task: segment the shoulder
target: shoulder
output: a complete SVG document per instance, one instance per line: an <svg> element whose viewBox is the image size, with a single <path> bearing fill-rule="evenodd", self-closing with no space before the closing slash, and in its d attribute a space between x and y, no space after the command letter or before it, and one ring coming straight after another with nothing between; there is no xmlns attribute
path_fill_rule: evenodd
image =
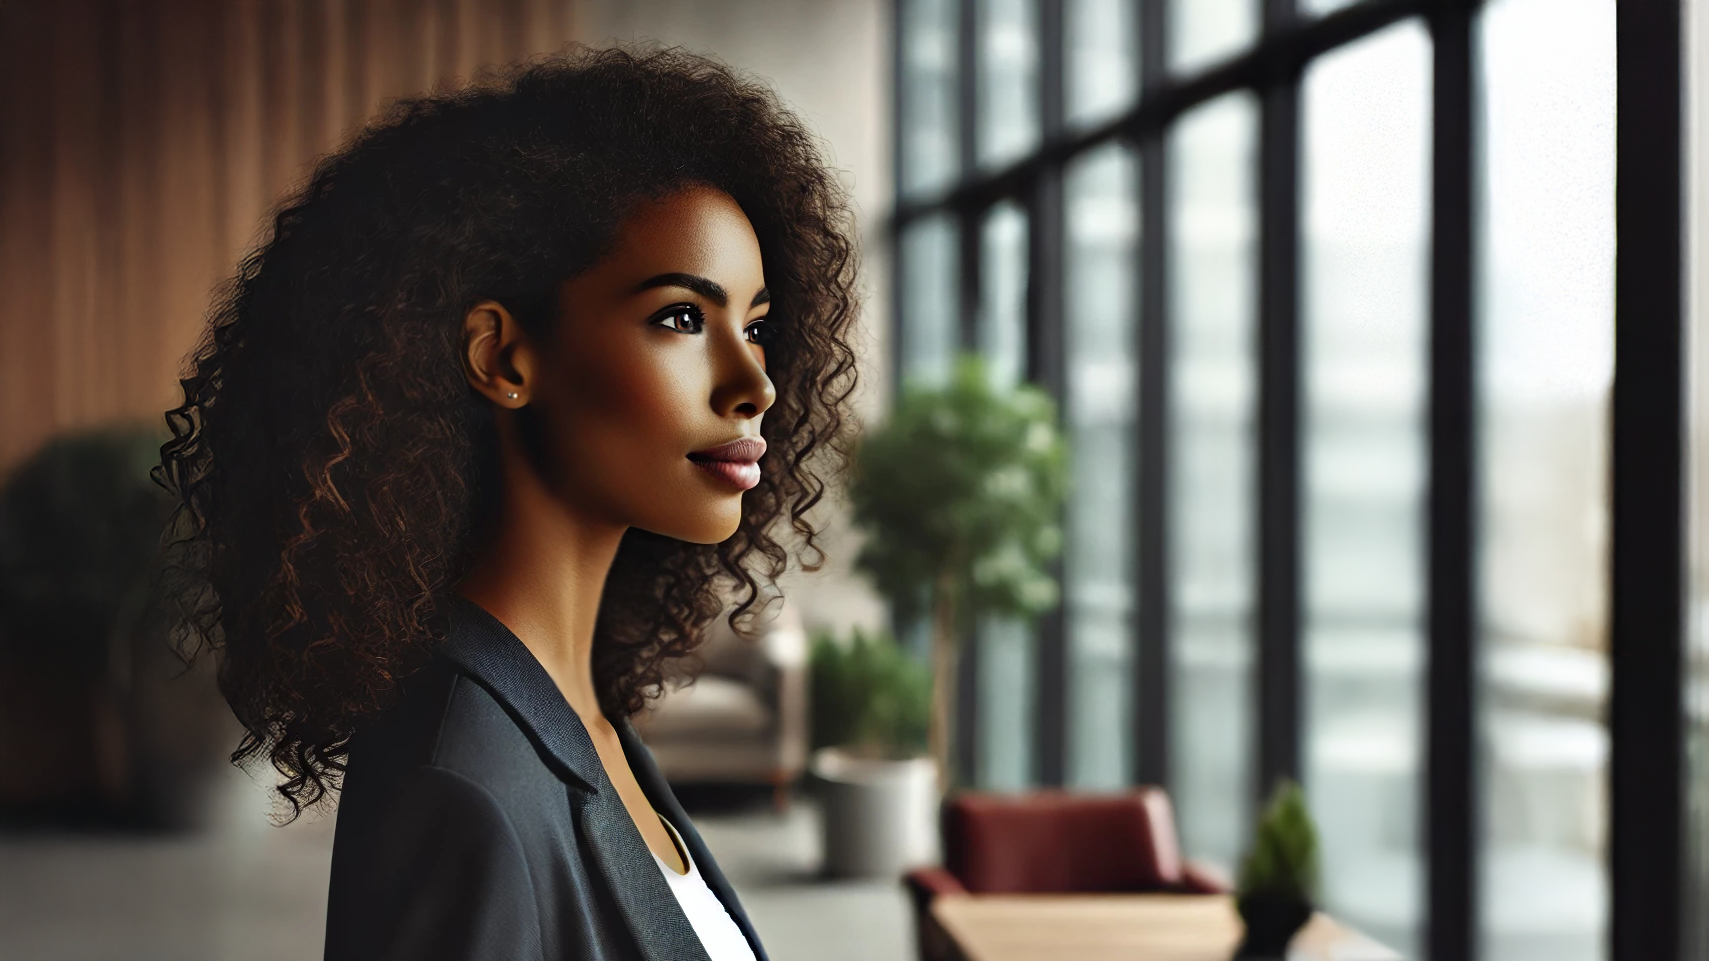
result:
<svg viewBox="0 0 1709 961"><path fill-rule="evenodd" d="M524 843L507 813L489 790L458 773L434 766L416 766L398 775L383 804L360 806L349 821L341 807L329 881L325 957L331 961L489 961L542 958L542 918Z"/></svg>
<svg viewBox="0 0 1709 961"><path fill-rule="evenodd" d="M397 792L408 781L430 780L477 789L494 798L514 799L541 789L561 791L562 783L552 772L534 741L490 691L442 656L405 680L395 703L352 739L341 807L361 808Z"/></svg>

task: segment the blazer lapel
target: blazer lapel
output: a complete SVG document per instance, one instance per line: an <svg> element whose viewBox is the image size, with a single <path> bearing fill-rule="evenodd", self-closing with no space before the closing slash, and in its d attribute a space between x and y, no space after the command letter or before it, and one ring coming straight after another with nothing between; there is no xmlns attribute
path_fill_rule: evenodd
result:
<svg viewBox="0 0 1709 961"><path fill-rule="evenodd" d="M607 781L594 793L585 797L576 812L581 831L608 886L647 961L711 960L614 788Z"/></svg>
<svg viewBox="0 0 1709 961"><path fill-rule="evenodd" d="M733 888L721 871L656 765L649 750L636 732L628 718L615 723L632 771L655 809L666 816L676 828L707 885L720 901L743 934L758 961L768 961L765 951Z"/></svg>
<svg viewBox="0 0 1709 961"><path fill-rule="evenodd" d="M604 771L584 726L538 660L504 624L474 602L454 594L448 602L448 630L444 654L490 692L529 736L542 748L556 774L587 790L595 790Z"/></svg>
<svg viewBox="0 0 1709 961"><path fill-rule="evenodd" d="M514 633L476 603L456 595L449 603L449 626L445 653L497 699L543 749L556 773L573 787L570 801L581 837L586 841L595 864L645 961L711 961L607 775L584 725L539 662ZM633 736L627 721L616 722L621 736ZM673 810L665 813L675 821L681 816ZM703 855L690 847L698 863Z"/></svg>

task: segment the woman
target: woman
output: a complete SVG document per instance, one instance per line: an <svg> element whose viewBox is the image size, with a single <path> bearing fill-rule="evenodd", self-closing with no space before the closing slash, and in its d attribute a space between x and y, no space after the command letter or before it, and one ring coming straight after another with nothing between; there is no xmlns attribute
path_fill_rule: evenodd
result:
<svg viewBox="0 0 1709 961"><path fill-rule="evenodd" d="M854 372L846 337L854 306L847 203L804 130L766 90L683 52L584 51L527 65L455 93L404 101L319 166L218 301L163 453L163 476L181 497L182 556L209 587L186 614L192 635L220 650L220 687L248 732L233 761L265 756L280 773L290 817L340 791L326 937L328 959L764 958L752 925L627 720L658 690L668 661L688 655L733 586L745 615L790 556L771 528L781 519L815 566L814 530L804 517L823 491L810 456L839 436Z"/></svg>

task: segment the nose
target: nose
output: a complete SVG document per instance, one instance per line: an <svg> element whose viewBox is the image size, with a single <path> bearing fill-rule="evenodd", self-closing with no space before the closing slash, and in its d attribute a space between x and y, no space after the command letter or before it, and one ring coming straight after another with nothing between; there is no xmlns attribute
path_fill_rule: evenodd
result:
<svg viewBox="0 0 1709 961"><path fill-rule="evenodd" d="M776 390L765 370L756 347L744 339L738 331L732 335L717 337L714 386L711 399L712 408L720 417L753 418L763 413L776 401Z"/></svg>

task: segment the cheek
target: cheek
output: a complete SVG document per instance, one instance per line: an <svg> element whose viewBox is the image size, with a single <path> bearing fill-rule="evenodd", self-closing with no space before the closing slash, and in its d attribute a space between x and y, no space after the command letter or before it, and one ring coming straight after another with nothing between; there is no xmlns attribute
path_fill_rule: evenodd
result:
<svg viewBox="0 0 1709 961"><path fill-rule="evenodd" d="M695 400L699 398L702 387L691 366L673 362L669 351L652 351L618 362L602 365L593 382L596 394L590 408L614 424L626 424L628 429L649 436L677 436L685 433Z"/></svg>
<svg viewBox="0 0 1709 961"><path fill-rule="evenodd" d="M715 492L685 455L700 445L723 440L722 425L711 408L712 372L696 342L676 343L666 340L645 344L607 344L603 350L587 346L573 365L565 364L561 390L554 391L549 403L560 427L554 430L562 497L628 525L697 543L713 543L727 538L739 523L741 498Z"/></svg>
<svg viewBox="0 0 1709 961"><path fill-rule="evenodd" d="M692 351L663 349L657 345L628 344L588 349L572 375L567 422L575 435L564 439L573 446L598 448L590 452L608 464L641 466L666 458L680 460L698 439L695 435L697 408L706 406L704 372L695 365Z"/></svg>

